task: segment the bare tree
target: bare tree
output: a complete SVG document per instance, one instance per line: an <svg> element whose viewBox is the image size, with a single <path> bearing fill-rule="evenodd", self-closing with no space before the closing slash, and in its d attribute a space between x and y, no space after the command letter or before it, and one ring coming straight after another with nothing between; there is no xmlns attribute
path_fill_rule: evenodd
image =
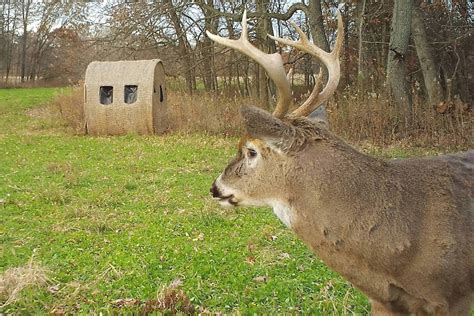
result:
<svg viewBox="0 0 474 316"><path fill-rule="evenodd" d="M20 20L18 16L18 6L16 2L10 0L6 0L2 2L1 11L1 36L0 40L1 54L0 62L2 73L6 83L9 81L10 74L14 60L15 56L14 51L17 46L17 40L16 36L17 28L17 22Z"/></svg>
<svg viewBox="0 0 474 316"><path fill-rule="evenodd" d="M214 56L214 46L208 37L204 36L202 42L202 47L201 47L203 63L203 80L206 91L213 90L217 90L217 78L215 73ZM214 10L214 0L200 0L195 2L200 6L202 11L204 15L204 25L205 29L210 30L215 33L217 29L218 15L217 17Z"/></svg>
<svg viewBox="0 0 474 316"><path fill-rule="evenodd" d="M196 86L196 79L194 73L193 63L192 56L192 51L191 46L186 36L186 31L183 27L180 17L177 11L178 8L175 6L171 0L164 0L163 2L167 7L166 13L168 15L175 30L175 32L178 42L179 53L183 63L183 69L187 87L188 92L191 93L195 90Z"/></svg>
<svg viewBox="0 0 474 316"><path fill-rule="evenodd" d="M358 63L357 70L358 80L360 83L365 76L365 74L363 70L363 57L364 59L363 50L363 39L364 21L364 17L366 4L366 0L362 0L357 3L357 7L356 12L357 10L358 30Z"/></svg>
<svg viewBox="0 0 474 316"><path fill-rule="evenodd" d="M267 38L267 34L270 34L271 23L270 19L267 14L269 7L269 0L256 0L256 7L259 18L257 22L256 32L259 43L259 48L266 52L270 52L271 48L268 44ZM270 102L269 95L269 83L265 72L263 68L259 65L256 69L256 75L258 79L256 89L256 95L267 104L271 103Z"/></svg>
<svg viewBox="0 0 474 316"><path fill-rule="evenodd" d="M443 96L439 77L437 71L435 60L425 31L425 26L423 20L423 14L417 4L413 3L411 24L412 30L412 37L416 47L416 50L424 78L424 83L429 99L430 105L438 105L442 100Z"/></svg>
<svg viewBox="0 0 474 316"><path fill-rule="evenodd" d="M329 44L325 33L323 21L322 9L321 4L321 0L310 0L306 9L305 12L309 21L311 31L313 39L316 45L325 50L325 51L329 51Z"/></svg>
<svg viewBox="0 0 474 316"><path fill-rule="evenodd" d="M395 0L394 4L389 47L387 70L387 86L392 99L399 109L405 109L411 112L412 108L412 100L407 79L406 62L406 55L409 41L412 10L412 0Z"/></svg>
<svg viewBox="0 0 474 316"><path fill-rule="evenodd" d="M22 29L23 32L22 37L21 63L21 80L22 84L25 81L26 75L27 43L28 39L28 30L30 14L32 8L33 0L23 0L19 2L21 15Z"/></svg>

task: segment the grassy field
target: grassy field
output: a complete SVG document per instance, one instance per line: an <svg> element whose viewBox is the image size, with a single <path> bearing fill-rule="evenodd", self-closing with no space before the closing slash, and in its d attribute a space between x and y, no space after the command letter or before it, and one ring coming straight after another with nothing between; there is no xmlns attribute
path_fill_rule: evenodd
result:
<svg viewBox="0 0 474 316"><path fill-rule="evenodd" d="M13 89L0 91L0 272L5 283L7 273L18 267L36 271L31 284L16 294L0 283L0 312L26 314L59 313L140 312L154 310L169 292L171 282L182 284L174 292L179 305L190 304L199 311L215 313L257 313L368 314L368 303L365 297L320 261L279 222L270 209L258 208L223 210L208 197L210 184L233 154L237 139L194 134L190 135L99 137L73 136L52 109L45 106L60 89ZM406 151L395 150L382 152L370 149L380 155L406 155Z"/></svg>

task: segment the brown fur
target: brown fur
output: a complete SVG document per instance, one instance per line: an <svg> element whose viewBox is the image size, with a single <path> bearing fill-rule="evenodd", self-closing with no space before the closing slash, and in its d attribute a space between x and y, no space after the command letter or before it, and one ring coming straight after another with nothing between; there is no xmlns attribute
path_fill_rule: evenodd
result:
<svg viewBox="0 0 474 316"><path fill-rule="evenodd" d="M221 176L222 185L232 189L235 205L245 200L265 202L276 198L292 208L291 228L326 264L342 275L369 296L373 304L373 313L383 315L412 314L423 315L468 315L473 301L474 271L474 151L444 156L383 161L360 153L323 128L305 119L289 117L279 120L256 108L244 108L242 112L249 136L242 141L240 153L229 165ZM245 155L246 143L258 148L264 154L253 168Z"/></svg>

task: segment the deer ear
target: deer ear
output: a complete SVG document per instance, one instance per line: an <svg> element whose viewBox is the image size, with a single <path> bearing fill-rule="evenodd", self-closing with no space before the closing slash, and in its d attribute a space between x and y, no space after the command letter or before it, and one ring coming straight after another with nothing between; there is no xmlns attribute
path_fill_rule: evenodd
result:
<svg viewBox="0 0 474 316"><path fill-rule="evenodd" d="M327 111L325 106L321 105L308 116L308 119L313 122L318 124L322 127L329 129L329 123L327 117Z"/></svg>
<svg viewBox="0 0 474 316"><path fill-rule="evenodd" d="M275 117L270 113L262 109L253 106L251 107L242 107L241 112L246 129L249 135L255 138L262 139L280 147L287 147L283 145L295 135L295 128L292 126Z"/></svg>

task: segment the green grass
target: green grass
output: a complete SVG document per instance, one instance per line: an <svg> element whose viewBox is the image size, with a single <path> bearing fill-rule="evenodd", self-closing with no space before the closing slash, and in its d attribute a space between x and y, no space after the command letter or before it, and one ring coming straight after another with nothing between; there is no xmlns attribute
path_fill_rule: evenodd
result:
<svg viewBox="0 0 474 316"><path fill-rule="evenodd" d="M57 117L41 114L43 106L61 89L13 89L0 91L0 274L10 268L25 265L31 260L47 269L50 287L29 287L21 292L17 301L0 309L2 313L46 314L56 310L73 313L126 312L113 304L114 300L130 298L145 301L156 298L158 292L175 279L181 278L183 290L195 306L203 306L212 312L243 313L367 314L368 304L366 298L318 260L289 230L285 229L269 209L258 208L223 210L209 198L209 186L234 152L236 140L202 135L191 135L100 137L73 136L67 133L63 123ZM142 306L126 307L127 312L139 313ZM266 283L253 280L260 276L267 276Z"/></svg>

